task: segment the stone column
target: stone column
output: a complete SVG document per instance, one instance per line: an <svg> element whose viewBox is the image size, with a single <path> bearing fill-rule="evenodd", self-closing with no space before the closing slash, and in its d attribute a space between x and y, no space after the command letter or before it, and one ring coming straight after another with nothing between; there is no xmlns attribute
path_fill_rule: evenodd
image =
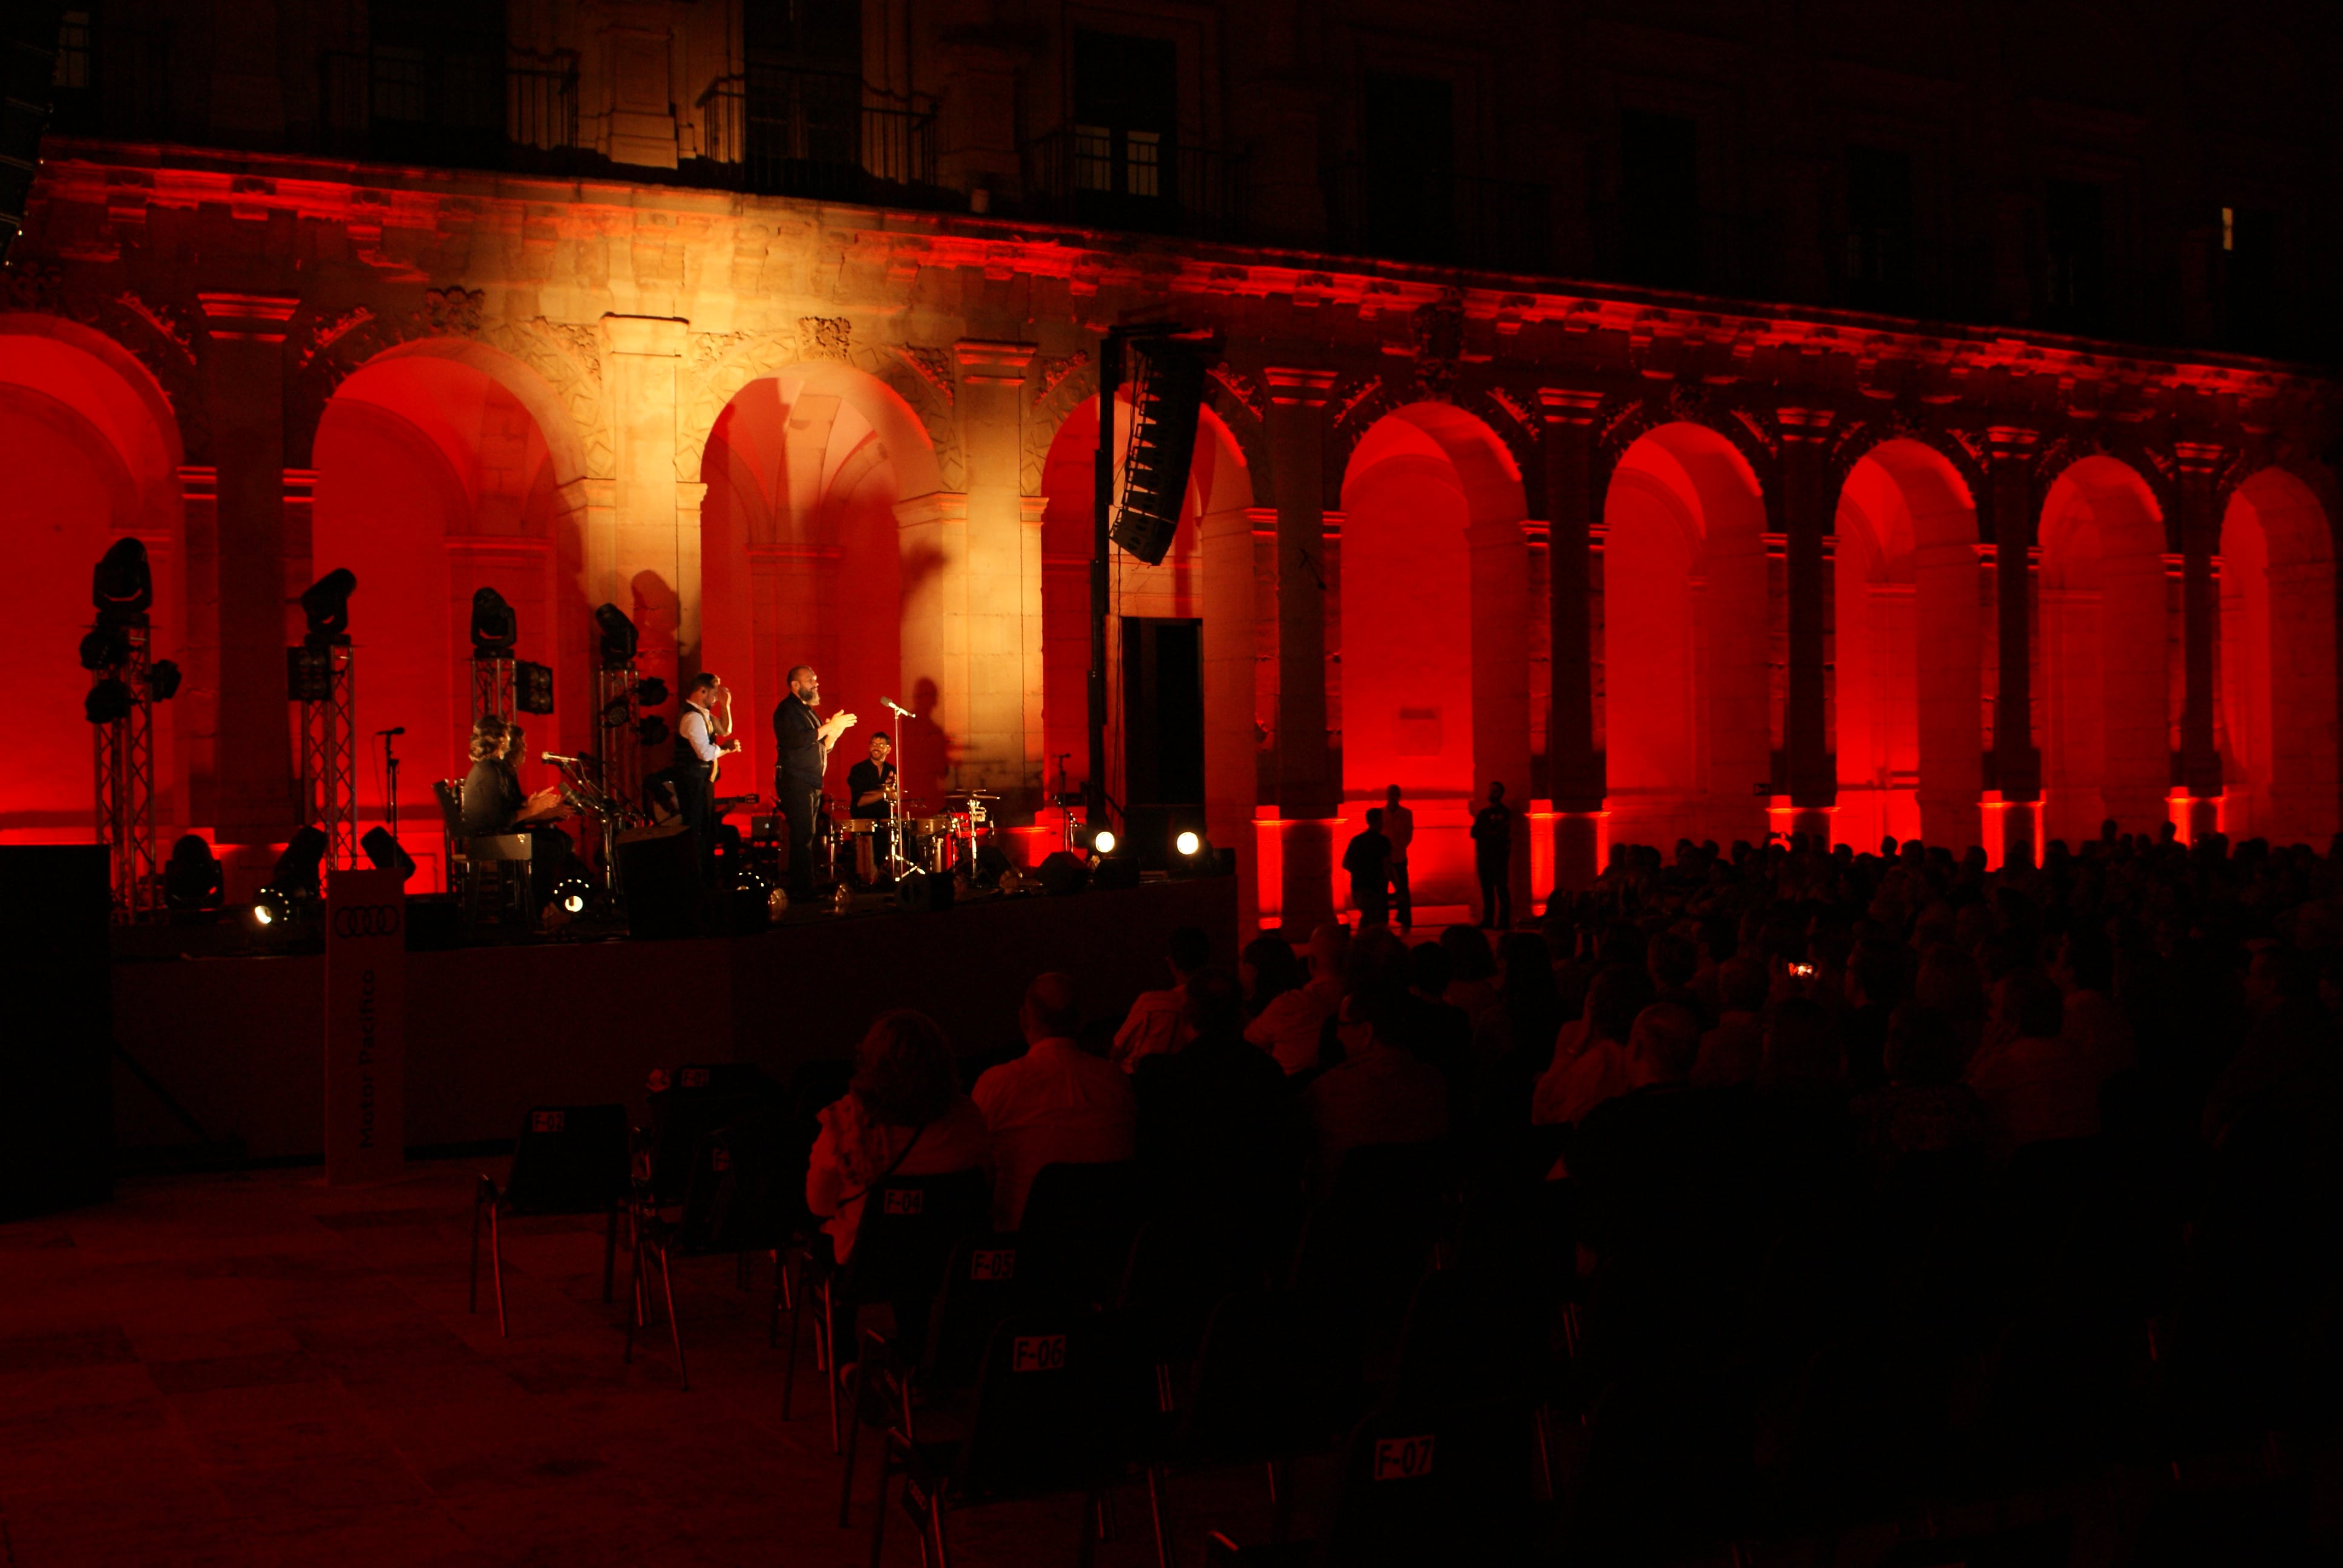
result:
<svg viewBox="0 0 2343 1568"><path fill-rule="evenodd" d="M1523 524L1517 520L1473 522L1465 530L1469 557L1471 670L1473 774L1476 797L1484 798L1490 781L1503 781L1516 809L1527 810L1531 806L1527 643L1529 553ZM1526 828L1513 835L1510 880L1513 905L1525 922L1535 912L1530 879L1530 837Z"/></svg>
<svg viewBox="0 0 2343 1568"><path fill-rule="evenodd" d="M1834 413L1825 408L1785 407L1779 412L1787 610L1787 677L1784 726L1784 779L1793 809L1792 829L1828 842L1835 798L1835 769L1827 719L1826 641L1834 604L1825 542L1832 529L1834 498L1827 494L1824 441Z"/></svg>
<svg viewBox="0 0 2343 1568"><path fill-rule="evenodd" d="M679 527L679 492L675 464L679 359L689 322L669 318L605 315L602 325L612 386L614 481L607 527L588 536L589 601L609 600L636 619L642 640L638 668L678 685L677 652L688 637L696 643L699 618L699 544L696 529L687 549Z"/></svg>
<svg viewBox="0 0 2343 1568"><path fill-rule="evenodd" d="M186 787L184 821L193 825L215 824L219 820L216 737L219 719L220 638L216 470L208 467L184 467L178 469L185 521L183 539L184 628L177 658L183 668L183 690L172 705L176 766Z"/></svg>
<svg viewBox="0 0 2343 1568"><path fill-rule="evenodd" d="M1305 939L1312 929L1332 919L1333 838L1339 809L1339 783L1332 776L1327 739L1326 624L1329 572L1325 562L1323 500L1324 403L1336 374L1328 368L1271 367L1265 371L1272 399L1269 425L1277 518L1277 558L1279 699L1277 735L1282 923L1289 935Z"/></svg>
<svg viewBox="0 0 2343 1568"><path fill-rule="evenodd" d="M954 346L961 381L956 406L966 458L967 493L962 563L966 582L957 599L965 618L955 632L965 678L953 780L956 787L998 790L1007 808L1029 809L1039 800L1040 769L1027 767L1025 709L1027 696L1026 626L1041 615L1039 571L1028 574L1021 473L1021 394L1034 344L962 339Z"/></svg>
<svg viewBox="0 0 2343 1568"><path fill-rule="evenodd" d="M2034 740L2031 696L2033 572L2031 559L2036 520L2032 467L2037 433L2020 427L1996 426L1988 429L1991 477L1991 529L1996 573L1998 686L1996 700L1993 789L1987 792L1986 849L2005 860L2036 860L2041 794L2041 757Z"/></svg>
<svg viewBox="0 0 2343 1568"><path fill-rule="evenodd" d="M1022 686L1021 730L1023 744L1021 766L1036 809L1047 805L1049 791L1045 699L1047 679L1045 641L1043 523L1049 500L1045 495L1020 496L1019 507L1021 655Z"/></svg>
<svg viewBox="0 0 2343 1568"><path fill-rule="evenodd" d="M2187 799L2189 837L2217 830L2224 784L2222 760L2216 746L2214 715L2217 695L2215 653L2218 638L2219 596L2212 563L2218 548L2220 519L2215 502L2214 477L2224 453L2219 446L2181 441L2175 447L2179 471L2179 528L2182 554L2184 697L2181 716L2181 779Z"/></svg>
<svg viewBox="0 0 2343 1568"><path fill-rule="evenodd" d="M1548 733L1550 786L1555 817L1554 855L1556 890L1572 893L1591 887L1600 871L1600 835L1606 786L1603 756L1595 749L1593 678L1593 532L1596 503L1592 486L1592 425L1602 394L1591 389L1549 387L1539 390L1545 435L1545 505L1549 521L1551 706Z"/></svg>
<svg viewBox="0 0 2343 1568"><path fill-rule="evenodd" d="M307 573L308 562L288 560L284 464L283 342L297 298L205 292L198 296L211 341L204 361L216 479L215 506L218 679L212 821L220 843L266 845L287 840L299 819L286 686L285 647L304 625L289 604L288 578Z"/></svg>
<svg viewBox="0 0 2343 1568"><path fill-rule="evenodd" d="M968 614L967 496L940 491L898 502L895 508L900 551L902 592L900 638L903 701L914 710L915 719L898 722L906 736L903 793L935 800L936 793L950 782L967 729L969 678L966 633Z"/></svg>
<svg viewBox="0 0 2343 1568"><path fill-rule="evenodd" d="M1252 522L1250 508L1239 507L1209 513L1200 518L1202 645L1203 699L1206 833L1213 847L1236 850L1239 882L1238 937L1241 943L1258 932L1259 878L1252 825L1258 789L1255 759L1255 637Z"/></svg>

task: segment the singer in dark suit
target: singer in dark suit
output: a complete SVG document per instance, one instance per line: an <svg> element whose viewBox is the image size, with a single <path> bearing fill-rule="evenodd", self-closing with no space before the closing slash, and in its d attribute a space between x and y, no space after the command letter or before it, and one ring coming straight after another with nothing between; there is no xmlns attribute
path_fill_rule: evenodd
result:
<svg viewBox="0 0 2343 1568"><path fill-rule="evenodd" d="M789 825L789 877L791 900L807 900L812 897L812 839L828 758L839 737L857 721L853 713L840 713L822 720L816 712L820 701L819 674L811 666L800 665L789 671L789 693L776 708L773 719L777 747L776 793Z"/></svg>

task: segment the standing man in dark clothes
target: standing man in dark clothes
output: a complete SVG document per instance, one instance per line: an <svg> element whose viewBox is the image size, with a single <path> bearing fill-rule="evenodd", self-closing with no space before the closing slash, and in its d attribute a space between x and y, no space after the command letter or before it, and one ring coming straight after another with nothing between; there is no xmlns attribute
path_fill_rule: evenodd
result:
<svg viewBox="0 0 2343 1568"><path fill-rule="evenodd" d="M1388 896L1391 842L1382 830L1383 813L1378 807L1366 812L1366 829L1350 840L1341 864L1350 877L1352 901L1358 911L1361 930L1388 923Z"/></svg>
<svg viewBox="0 0 2343 1568"><path fill-rule="evenodd" d="M1403 936L1412 930L1413 906L1408 858L1414 830L1413 811L1403 804L1400 785L1387 786L1383 829L1392 846L1389 866L1397 926Z"/></svg>
<svg viewBox="0 0 2343 1568"><path fill-rule="evenodd" d="M839 737L857 721L853 713L840 713L824 721L814 713L820 701L819 675L810 665L799 665L789 671L789 693L777 707L773 719L778 751L775 791L789 827L789 870L791 900L809 900L812 894L812 838L827 759Z"/></svg>
<svg viewBox="0 0 2343 1568"><path fill-rule="evenodd" d="M1481 929L1501 930L1511 929L1510 845L1513 814L1504 803L1505 785L1493 780L1489 788L1488 804L1476 814L1471 827L1483 904Z"/></svg>

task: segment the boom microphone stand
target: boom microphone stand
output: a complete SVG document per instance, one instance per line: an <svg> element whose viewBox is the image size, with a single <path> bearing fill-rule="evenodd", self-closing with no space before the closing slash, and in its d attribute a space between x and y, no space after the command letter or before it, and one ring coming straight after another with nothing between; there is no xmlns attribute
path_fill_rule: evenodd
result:
<svg viewBox="0 0 2343 1568"><path fill-rule="evenodd" d="M900 881L908 869L903 848L907 824L903 813L901 781L908 776L907 763L909 755L904 724L899 722L896 727L895 749L897 755L897 798L890 815L890 840L889 859L890 874ZM913 716L910 711L890 699L884 699L881 703L900 720L910 720Z"/></svg>
<svg viewBox="0 0 2343 1568"><path fill-rule="evenodd" d="M400 726L376 732L384 740L387 798L386 812L389 834L394 841L397 840L399 825L398 808L398 770L400 763L395 753L395 738L404 734L404 727Z"/></svg>

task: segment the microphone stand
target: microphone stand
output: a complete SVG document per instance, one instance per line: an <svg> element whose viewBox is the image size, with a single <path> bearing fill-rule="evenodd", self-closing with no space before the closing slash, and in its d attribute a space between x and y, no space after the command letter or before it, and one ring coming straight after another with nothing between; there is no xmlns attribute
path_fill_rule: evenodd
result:
<svg viewBox="0 0 2343 1568"><path fill-rule="evenodd" d="M903 721L913 717L909 711L890 699L882 699L882 703L897 719L895 729L895 749L897 755L896 799L891 804L890 813L890 872L899 883L909 869L905 849L908 829L902 800L902 782L907 775L909 753Z"/></svg>
<svg viewBox="0 0 2343 1568"><path fill-rule="evenodd" d="M387 819L390 835L395 842L398 836L398 776L399 761L395 753L395 734L387 731L383 734L387 787Z"/></svg>

